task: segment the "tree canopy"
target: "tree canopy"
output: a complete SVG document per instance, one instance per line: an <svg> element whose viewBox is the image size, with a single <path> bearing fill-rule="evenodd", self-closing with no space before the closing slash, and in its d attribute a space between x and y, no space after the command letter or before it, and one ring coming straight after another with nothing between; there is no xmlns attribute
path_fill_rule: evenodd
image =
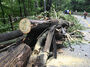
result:
<svg viewBox="0 0 90 67"><path fill-rule="evenodd" d="M4 18L9 16L7 15L11 15L15 17L16 16L21 16L19 17L28 16L39 13L43 11L44 11L44 7L46 6L46 10L50 10L51 5L54 5L55 9L58 10L66 10L67 9L75 11L76 10L84 12L83 11L85 10L89 12L90 12L90 0L0 0L0 18Z"/></svg>

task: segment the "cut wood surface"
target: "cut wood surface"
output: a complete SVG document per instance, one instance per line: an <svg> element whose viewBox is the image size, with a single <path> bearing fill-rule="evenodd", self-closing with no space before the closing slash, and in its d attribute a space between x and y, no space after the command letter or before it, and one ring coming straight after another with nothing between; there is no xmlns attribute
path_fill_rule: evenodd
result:
<svg viewBox="0 0 90 67"><path fill-rule="evenodd" d="M8 41L9 40L22 36L24 34L19 30L15 30L17 31L7 32L9 33L4 33L0 34L0 42Z"/></svg>
<svg viewBox="0 0 90 67"><path fill-rule="evenodd" d="M19 29L25 34L29 33L31 29L31 21L30 23L29 19L25 18L21 20L19 24Z"/></svg>
<svg viewBox="0 0 90 67"><path fill-rule="evenodd" d="M23 43L19 45L13 45L12 47L8 48L8 50L0 53L0 67L25 67L29 57L31 53L31 50L29 46L28 46L24 43Z"/></svg>
<svg viewBox="0 0 90 67"><path fill-rule="evenodd" d="M26 18L25 18L21 20L19 24L19 29L25 34L29 33L33 27L32 27L35 23L36 25L39 24L43 24L45 26L47 23L49 26L50 23L54 24L60 21L56 20L58 19L48 20L30 20Z"/></svg>

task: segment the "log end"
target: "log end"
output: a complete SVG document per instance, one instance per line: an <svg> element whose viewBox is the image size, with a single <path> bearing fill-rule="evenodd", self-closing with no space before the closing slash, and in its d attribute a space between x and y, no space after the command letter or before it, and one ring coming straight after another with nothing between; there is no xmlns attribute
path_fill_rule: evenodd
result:
<svg viewBox="0 0 90 67"><path fill-rule="evenodd" d="M31 30L31 23L29 19L25 18L21 20L19 24L19 28L21 31L22 32L25 34L29 33Z"/></svg>

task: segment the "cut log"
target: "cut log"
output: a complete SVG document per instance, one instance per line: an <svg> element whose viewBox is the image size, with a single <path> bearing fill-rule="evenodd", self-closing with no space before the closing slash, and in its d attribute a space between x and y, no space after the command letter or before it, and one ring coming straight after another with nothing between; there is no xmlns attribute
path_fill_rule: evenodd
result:
<svg viewBox="0 0 90 67"><path fill-rule="evenodd" d="M19 29L25 34L29 33L31 29L31 21L30 23L29 19L25 18L21 20L19 24Z"/></svg>
<svg viewBox="0 0 90 67"><path fill-rule="evenodd" d="M54 58L57 58L57 49L55 36L54 34L52 42L53 46L53 54Z"/></svg>
<svg viewBox="0 0 90 67"><path fill-rule="evenodd" d="M13 45L12 47L8 48L9 49L0 53L0 67L25 67L27 63L29 57L31 53L31 51L30 47L23 43L19 45Z"/></svg>
<svg viewBox="0 0 90 67"><path fill-rule="evenodd" d="M56 25L56 23L42 23L44 24L40 24L33 28L31 30L27 35L27 36L24 42L32 47L35 46L35 45L37 41L38 36L45 30L54 25Z"/></svg>
<svg viewBox="0 0 90 67"><path fill-rule="evenodd" d="M51 44L54 33L56 25L55 25L52 27L51 28L47 36L46 43L45 44L44 51L48 53L50 49Z"/></svg>
<svg viewBox="0 0 90 67"><path fill-rule="evenodd" d="M39 64L41 64L41 67L44 67L48 58L51 45L52 40L54 33L56 25L53 25L50 29L47 36L45 44L43 51L40 51L40 53L38 57L39 59Z"/></svg>
<svg viewBox="0 0 90 67"><path fill-rule="evenodd" d="M16 44L18 44L18 45L22 43L23 41L24 36L17 38L13 40L9 40L8 42L4 43L3 42L1 46L0 44L0 52L2 52L6 50L10 47Z"/></svg>
<svg viewBox="0 0 90 67"><path fill-rule="evenodd" d="M21 20L19 24L19 29L25 34L26 34L30 32L33 25L31 24L43 24L45 27L46 23L48 25L52 23L53 24L60 22L56 19L52 20L30 20L26 18L25 18Z"/></svg>
<svg viewBox="0 0 90 67"><path fill-rule="evenodd" d="M29 62L27 66L28 67L32 67L32 64L36 64L35 63L40 52L41 46L47 35L48 31L45 32L45 33L40 36L42 37L39 37L37 43L35 44L35 48L34 49L31 56L30 57Z"/></svg>
<svg viewBox="0 0 90 67"><path fill-rule="evenodd" d="M4 33L0 34L0 42L8 41L9 40L22 36L24 34L19 30L15 30L17 31L7 32L9 33Z"/></svg>

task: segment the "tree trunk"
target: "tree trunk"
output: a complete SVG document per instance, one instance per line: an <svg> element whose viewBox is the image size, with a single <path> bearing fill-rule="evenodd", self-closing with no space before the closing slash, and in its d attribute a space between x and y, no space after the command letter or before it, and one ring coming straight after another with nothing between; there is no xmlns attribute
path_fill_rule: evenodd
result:
<svg viewBox="0 0 90 67"><path fill-rule="evenodd" d="M40 3L40 7L42 8L44 3L43 0L41 0ZM45 10L41 9L40 12L43 12Z"/></svg>
<svg viewBox="0 0 90 67"><path fill-rule="evenodd" d="M46 10L46 0L44 0L44 13Z"/></svg>
<svg viewBox="0 0 90 67"><path fill-rule="evenodd" d="M22 0L24 11L24 16L26 17L27 16L27 12L25 2L25 0Z"/></svg>
<svg viewBox="0 0 90 67"><path fill-rule="evenodd" d="M46 37L48 33L48 31L44 32L41 36L40 38L39 36L37 43L36 43L33 51L31 56L30 57L29 62L27 66L28 67L32 67L33 63L34 65L37 60L38 56L38 55L40 52L40 50L43 44L42 44Z"/></svg>
<svg viewBox="0 0 90 67"><path fill-rule="evenodd" d="M47 0L47 5L46 10L49 11L50 11L52 4L52 0Z"/></svg>
<svg viewBox="0 0 90 67"><path fill-rule="evenodd" d="M5 15L1 2L1 0L0 1L0 6L2 11L3 21L4 25L6 23L4 13Z"/></svg>
<svg viewBox="0 0 90 67"><path fill-rule="evenodd" d="M19 6L20 13L20 17L23 17L22 12L21 4L21 0L18 0Z"/></svg>
<svg viewBox="0 0 90 67"><path fill-rule="evenodd" d="M28 0L28 14L30 14L30 0Z"/></svg>
<svg viewBox="0 0 90 67"><path fill-rule="evenodd" d="M43 26L45 23L45 25L54 24L58 22L58 20L46 20L48 21L42 20L43 21L39 20L30 20L25 18L21 20L19 24L19 29L25 34L29 33L31 30L31 24L42 24L43 22ZM50 24L50 22L51 22L51 23ZM44 27L45 27L45 26L44 25Z"/></svg>
<svg viewBox="0 0 90 67"><path fill-rule="evenodd" d="M13 23L12 24L12 19L11 15L9 15L9 19L12 31L14 30Z"/></svg>
<svg viewBox="0 0 90 67"><path fill-rule="evenodd" d="M15 44L12 46L8 48L9 49L5 51L0 53L0 67L25 67L27 63L29 57L31 53L31 51L30 47L23 43L21 44Z"/></svg>
<svg viewBox="0 0 90 67"><path fill-rule="evenodd" d="M14 16L14 9L13 4L13 0L10 0L10 5L11 9L12 13L11 11L12 14L10 15Z"/></svg>
<svg viewBox="0 0 90 67"><path fill-rule="evenodd" d="M9 40L22 36L24 34L19 30L15 30L17 31L13 31L8 33L4 33L0 34L0 42L8 41Z"/></svg>

